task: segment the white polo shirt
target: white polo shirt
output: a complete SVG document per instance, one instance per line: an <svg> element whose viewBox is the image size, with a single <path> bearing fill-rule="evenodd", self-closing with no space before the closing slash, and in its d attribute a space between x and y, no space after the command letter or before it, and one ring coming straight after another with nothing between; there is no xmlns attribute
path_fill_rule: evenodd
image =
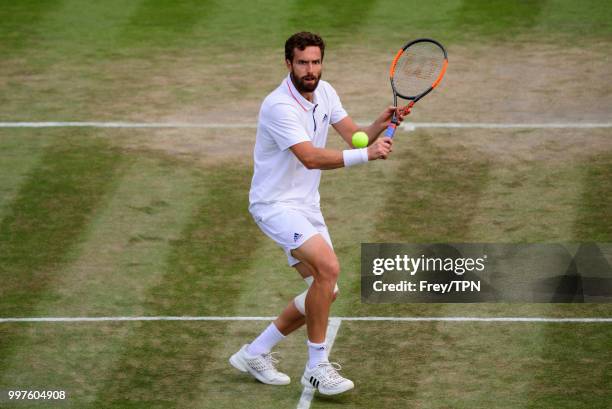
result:
<svg viewBox="0 0 612 409"><path fill-rule="evenodd" d="M294 207L319 207L320 196L318 191L321 173L320 169L307 169L292 152L289 148L298 143L309 141L316 147L325 148L330 124L335 124L347 116L336 92L330 84L321 79L313 95L313 102L308 101L296 89L288 75L275 90L265 98L260 109L254 153L254 173L249 197L250 207L261 204L284 204Z"/></svg>

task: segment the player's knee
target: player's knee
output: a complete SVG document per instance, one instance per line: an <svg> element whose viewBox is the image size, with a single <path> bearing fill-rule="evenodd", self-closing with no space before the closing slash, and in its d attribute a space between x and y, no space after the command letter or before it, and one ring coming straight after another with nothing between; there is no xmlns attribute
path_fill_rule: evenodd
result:
<svg viewBox="0 0 612 409"><path fill-rule="evenodd" d="M338 279L340 268L338 260L334 258L323 262L318 266L318 277L315 279L318 279L325 284L332 286L334 286Z"/></svg>
<svg viewBox="0 0 612 409"><path fill-rule="evenodd" d="M296 308L302 315L306 316L305 306L305 302L309 289L313 282L313 277L306 277L305 280L308 286L306 290L294 298L293 303ZM334 286L332 294L332 302L334 302L338 296L339 290L337 283Z"/></svg>

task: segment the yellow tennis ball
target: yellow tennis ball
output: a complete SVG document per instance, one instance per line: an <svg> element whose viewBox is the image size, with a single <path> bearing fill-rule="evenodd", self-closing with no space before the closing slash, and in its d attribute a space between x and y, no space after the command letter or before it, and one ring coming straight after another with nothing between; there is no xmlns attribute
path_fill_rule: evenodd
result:
<svg viewBox="0 0 612 409"><path fill-rule="evenodd" d="M358 131L353 134L352 139L352 143L355 148L363 148L367 146L369 141L369 137L366 133L362 131Z"/></svg>

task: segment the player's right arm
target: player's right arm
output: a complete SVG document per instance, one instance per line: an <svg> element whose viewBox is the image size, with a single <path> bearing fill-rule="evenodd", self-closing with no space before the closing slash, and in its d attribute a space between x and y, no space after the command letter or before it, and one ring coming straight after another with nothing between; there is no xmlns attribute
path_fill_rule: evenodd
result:
<svg viewBox="0 0 612 409"><path fill-rule="evenodd" d="M367 148L367 159L357 150L342 151L315 147L312 143L293 104L279 103L267 106L265 101L260 114L260 123L265 123L265 131L275 142L280 150L291 149L292 152L307 169L318 169L325 170L338 168L377 159L386 159L391 151L392 142L391 138L380 138Z"/></svg>
<svg viewBox="0 0 612 409"><path fill-rule="evenodd" d="M339 168L345 166L343 151L316 147L309 141L305 141L289 147L293 153L307 169L317 169L326 170ZM367 148L368 160L386 159L392 150L392 139L386 137L378 139Z"/></svg>

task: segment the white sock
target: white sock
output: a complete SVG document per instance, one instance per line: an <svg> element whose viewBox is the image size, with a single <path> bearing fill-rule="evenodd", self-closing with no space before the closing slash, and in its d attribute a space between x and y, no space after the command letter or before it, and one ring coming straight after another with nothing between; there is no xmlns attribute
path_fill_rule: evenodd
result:
<svg viewBox="0 0 612 409"><path fill-rule="evenodd" d="M285 337L276 327L272 322L247 348L247 353L252 356L263 354L270 352L273 347Z"/></svg>
<svg viewBox="0 0 612 409"><path fill-rule="evenodd" d="M321 343L312 343L309 339L307 342L309 355L308 366L311 369L321 362L324 362L328 361L327 351L327 347L325 342Z"/></svg>

